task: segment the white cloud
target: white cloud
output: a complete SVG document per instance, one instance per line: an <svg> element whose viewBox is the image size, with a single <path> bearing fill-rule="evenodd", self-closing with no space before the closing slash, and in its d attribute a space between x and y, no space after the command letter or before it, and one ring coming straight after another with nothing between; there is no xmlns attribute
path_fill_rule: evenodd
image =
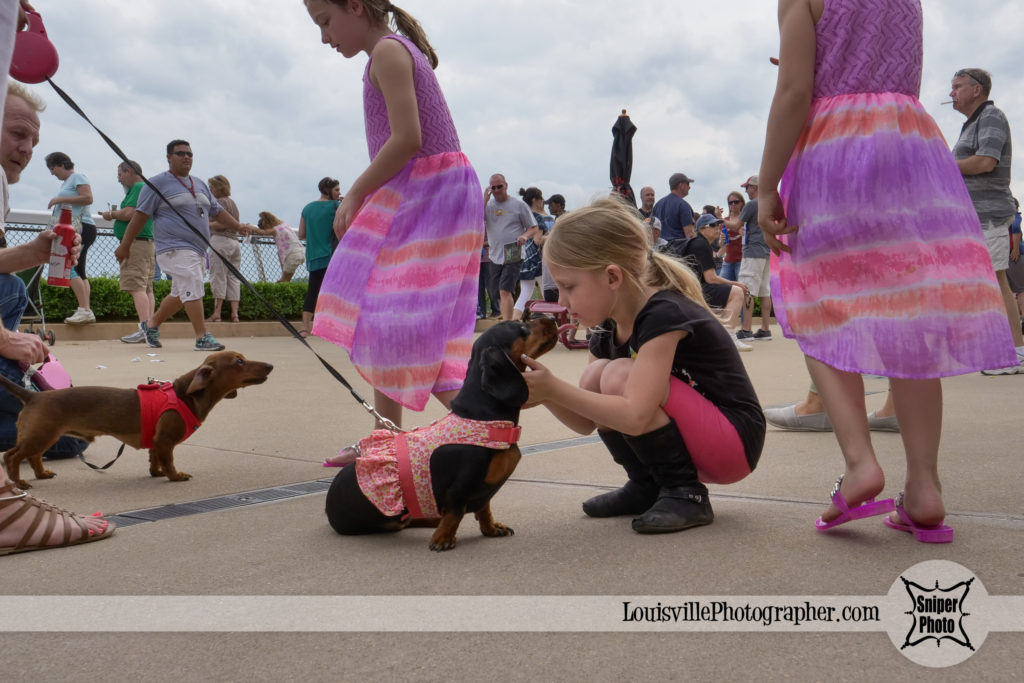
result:
<svg viewBox="0 0 1024 683"><path fill-rule="evenodd" d="M713 2L514 0L500 3L460 0L402 0L398 3L421 21L442 60L438 72L466 152L484 182L492 172L503 171L514 189L531 185L566 196L571 208L606 190L612 126L620 109L627 108L635 124L633 186L652 185L661 196L670 173L681 170L697 179L690 198L693 205L724 204L727 193L758 168L775 73L767 58L778 53L775 3L768 0ZM260 210L269 210L296 224L301 206L317 196L316 184L325 174L340 178L345 189L368 164L361 102L364 55L348 61L322 44L300 0L205 0L201 2L62 3L43 0L37 3L62 60L55 79L148 174L165 170L164 146L172 137L189 139L196 153L195 174L204 178L221 172L229 178L244 220L254 221ZM1024 119L1024 90L1013 47L1024 29L1016 4L993 0L926 0L925 68L921 99L951 142L957 135L964 118L939 102L947 99L951 74L962 66L981 66L994 72L994 98L1013 124ZM35 88L48 100L36 160L11 191L17 208L43 208L59 186L42 164L42 156L55 149L68 153L92 181L97 205L119 201L123 193L115 178L116 156L46 85Z"/></svg>

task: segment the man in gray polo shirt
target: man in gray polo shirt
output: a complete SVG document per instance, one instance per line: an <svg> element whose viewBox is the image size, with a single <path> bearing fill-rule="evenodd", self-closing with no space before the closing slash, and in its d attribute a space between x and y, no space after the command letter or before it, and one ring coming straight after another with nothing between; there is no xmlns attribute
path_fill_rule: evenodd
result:
<svg viewBox="0 0 1024 683"><path fill-rule="evenodd" d="M954 109L968 118L953 151L980 220L1004 300L1008 319L1020 363L1016 366L982 372L988 375L1024 374L1024 340L1021 333L1020 315L1005 273L1009 265L1010 229L1015 213L1015 204L1010 188L1012 153L1011 134L1006 116L989 98L992 83L990 74L983 69L965 68L956 72L952 81L951 97Z"/></svg>
<svg viewBox="0 0 1024 683"><path fill-rule="evenodd" d="M539 229L529 207L523 200L509 197L507 182L502 174L491 175L488 187L484 190L486 234L489 246L490 274L492 285L491 290L498 289L502 321L512 320L514 305L513 291L520 278L521 260L520 249Z"/></svg>
<svg viewBox="0 0 1024 683"><path fill-rule="evenodd" d="M237 232L247 233L254 228L250 225L243 226L222 208L203 181L190 175L193 153L188 142L176 139L167 145L168 171L149 179L166 199L161 199L149 186L142 188L137 206L115 255L120 263L127 259L133 242L148 220L152 216L156 258L162 272L172 275L172 288L150 319L139 324L148 346L160 349L159 325L183 307L195 333L195 351L215 351L225 349L205 328L203 307L206 246L209 239L209 224L211 219ZM200 232L201 236L188 227L186 220Z"/></svg>

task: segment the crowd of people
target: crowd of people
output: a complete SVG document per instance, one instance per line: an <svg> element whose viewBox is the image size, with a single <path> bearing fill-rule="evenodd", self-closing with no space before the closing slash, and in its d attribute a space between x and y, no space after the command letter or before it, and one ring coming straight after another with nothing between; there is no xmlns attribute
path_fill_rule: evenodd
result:
<svg viewBox="0 0 1024 683"><path fill-rule="evenodd" d="M1009 189L1011 146L1006 116L990 101L991 75L980 68L961 69L952 78L953 107L968 119L952 152L918 100L922 61L922 11L919 0L834 0L845 12L824 14L824 0L779 0L781 44L778 81L760 167L726 197L727 210L712 202L698 215L687 200L694 180L684 173L672 173L664 197L644 186L639 209L611 196L567 212L564 198L528 186L513 197L504 174L492 174L485 189L464 153L434 71L439 60L417 20L387 0L304 0L323 42L349 58L364 52L369 58L363 86L370 162L343 198L334 179L320 181L320 198L304 208L298 232L267 211L257 227L240 222L225 177L192 178L193 148L180 138L166 144L168 170L149 179L162 196L137 181L142 171L133 161L118 169L127 198L108 218L124 223L117 254L141 321L132 340L160 347L160 324L183 307L193 327L198 351L224 348L206 331L202 305L206 247L185 221L237 244L237 234L274 234L286 280L297 266L296 245L304 238L311 283L310 332L346 350L355 368L373 388L377 423L401 426L404 408L421 411L432 395L447 408L465 377L475 319L496 312L505 322L521 318L531 297L558 301L590 332L590 360L576 384L559 379L533 358L522 357L530 405L542 406L573 431L597 433L628 479L622 487L583 502L590 517L630 516L638 534L671 533L713 522L707 483L729 484L747 477L760 461L768 421L738 352L772 338L772 323L800 344L823 418L807 422L834 431L845 466L815 527L821 531L883 513L885 525L928 543L951 542L937 466L942 414L941 377L980 371L986 374L1024 374L1020 313L1008 270L1020 261L1020 221ZM863 374L889 377L892 415L874 415L902 432L907 467L902 491L895 499L878 500L886 479L872 447L864 397ZM63 515L67 543L106 537L113 528L51 508L14 489L5 476L0 492L0 531L13 536L19 526L2 524L29 505L43 515ZM39 136L32 101L16 89L4 114L3 155L22 154L5 181L15 182ZM78 206L83 281L90 185L66 155L54 153L46 164L63 185L51 204ZM4 312L0 372L19 359L37 363L46 348L15 331L21 311ZM29 245L0 254L0 271L42 260L52 233L45 232ZM172 277L172 292L156 307L145 279L153 251L161 270ZM218 271L214 291L216 319L225 302L237 318L237 283ZM903 200L894 212L863 211L883 187ZM325 464L356 468L359 445L351 445ZM77 284L79 323L89 319L88 283ZM31 526L16 549L51 546L33 535ZM795 409L782 426L797 430L807 414ZM897 160L880 181L878 159ZM760 305L760 327L754 332L755 303ZM915 134L892 135L902 124Z"/></svg>

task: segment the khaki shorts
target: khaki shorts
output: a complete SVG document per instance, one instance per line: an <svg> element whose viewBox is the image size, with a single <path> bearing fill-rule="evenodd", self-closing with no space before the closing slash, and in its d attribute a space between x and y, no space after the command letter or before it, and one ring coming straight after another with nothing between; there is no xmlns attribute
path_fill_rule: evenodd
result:
<svg viewBox="0 0 1024 683"><path fill-rule="evenodd" d="M739 281L747 286L750 295L758 297L770 297L770 258L754 258L742 257L739 274Z"/></svg>
<svg viewBox="0 0 1024 683"><path fill-rule="evenodd" d="M992 260L993 267L996 272L1006 270L1009 264L1010 236L1009 232L1013 217L1000 221L988 220L981 222L986 244Z"/></svg>
<svg viewBox="0 0 1024 683"><path fill-rule="evenodd" d="M183 303L194 300L200 300L204 298L205 256L189 249L177 249L157 254L156 259L162 271L172 277L172 283L170 295L179 298Z"/></svg>
<svg viewBox="0 0 1024 683"><path fill-rule="evenodd" d="M293 248L286 256L283 264L282 265L282 272L285 274L293 274L297 268L305 262L305 250L301 248Z"/></svg>
<svg viewBox="0 0 1024 683"><path fill-rule="evenodd" d="M136 239L131 245L128 258L120 264L120 291L135 292L152 292L155 258L153 241Z"/></svg>

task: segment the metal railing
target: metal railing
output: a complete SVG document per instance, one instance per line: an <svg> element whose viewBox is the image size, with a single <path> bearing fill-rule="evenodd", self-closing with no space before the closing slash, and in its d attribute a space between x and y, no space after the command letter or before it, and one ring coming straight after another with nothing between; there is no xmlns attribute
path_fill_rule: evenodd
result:
<svg viewBox="0 0 1024 683"><path fill-rule="evenodd" d="M247 243L241 245L242 260L239 269L246 278L253 282L277 281L282 275L275 242L271 237L250 236ZM112 223L97 215L93 215L97 228L97 237L89 250L86 264L88 276L100 276L119 277L119 267L114 253L119 244L112 231ZM48 212L40 211L12 210L6 222L7 246L16 246L30 241L42 230L52 224L52 215ZM308 281L308 272L302 263L294 272L293 281ZM214 254L209 254L210 259L218 258Z"/></svg>

